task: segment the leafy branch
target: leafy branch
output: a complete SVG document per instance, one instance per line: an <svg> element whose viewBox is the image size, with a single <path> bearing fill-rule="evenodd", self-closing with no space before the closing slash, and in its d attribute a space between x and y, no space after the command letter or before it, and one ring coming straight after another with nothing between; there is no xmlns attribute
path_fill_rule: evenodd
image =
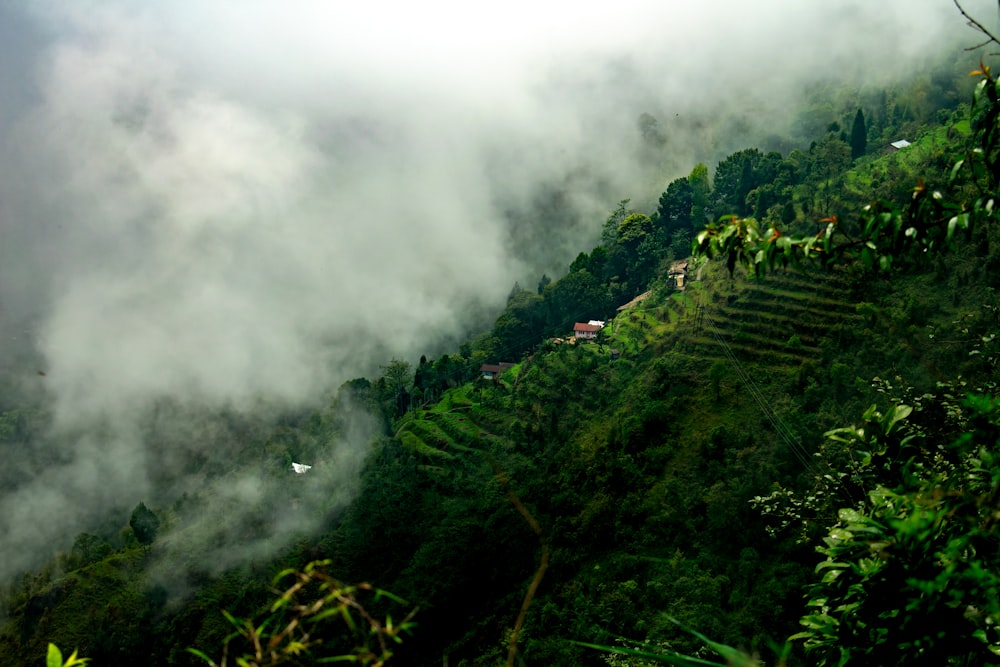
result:
<svg viewBox="0 0 1000 667"><path fill-rule="evenodd" d="M393 655L394 646L402 642L402 635L413 630L415 609L409 612L401 622L395 624L390 615L381 620L368 611L359 599L360 595L371 594L375 602L385 598L406 606L406 600L368 584L345 585L325 572L330 560L310 562L303 570L287 569L275 577L275 585L290 581L269 609L270 615L258 624L251 619L240 619L226 611L222 612L235 630L225 641L222 657L218 663L198 649L188 648L188 652L200 658L212 667L227 667L231 642L241 637L247 649L233 661L240 667L270 667L293 662L306 655L313 655L316 663L350 662L371 667L383 667ZM355 646L348 652L323 656L324 637L320 634L323 622L336 618L342 620Z"/></svg>

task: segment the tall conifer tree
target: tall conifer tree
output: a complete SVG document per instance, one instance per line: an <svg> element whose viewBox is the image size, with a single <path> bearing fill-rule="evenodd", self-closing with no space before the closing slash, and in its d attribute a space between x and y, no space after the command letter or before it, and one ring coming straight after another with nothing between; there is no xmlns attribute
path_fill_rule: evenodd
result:
<svg viewBox="0 0 1000 667"><path fill-rule="evenodd" d="M850 138L851 154L852 161L866 154L867 146L867 131L865 121L862 110L859 108L854 119Z"/></svg>

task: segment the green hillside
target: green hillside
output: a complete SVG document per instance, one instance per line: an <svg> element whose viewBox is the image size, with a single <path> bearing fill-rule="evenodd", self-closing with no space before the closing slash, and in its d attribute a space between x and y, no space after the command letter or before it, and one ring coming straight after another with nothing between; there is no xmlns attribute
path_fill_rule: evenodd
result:
<svg viewBox="0 0 1000 667"><path fill-rule="evenodd" d="M788 244L773 243L789 256L837 215L849 235L845 253L787 270L746 253L726 264L738 247L719 245L719 257L692 256L679 288L676 267L707 220L688 179L679 179L653 212L634 211L624 201L606 220L601 245L581 253L565 274L530 291L516 285L494 327L439 358L388 362L380 378L351 380L316 414L292 415L264 433L247 430L236 440L244 462L277 490L261 506L293 507L311 479L289 473L292 460L321 459L332 443L348 437L352 415L369 414L383 427L366 462L359 491L347 508L330 511L315 534L297 535L275 560L250 559L219 576L184 558L169 563L177 589L162 587L150 570L198 511L198 494L160 508L160 535L144 546L123 515L105 534L78 536L72 550L4 589L0 649L5 665L40 664L49 642L90 657L95 665L204 665L188 646L217 658L233 629L220 610L245 619L293 612L274 607L270 582L277 573L326 558L326 571L343 582L368 582L397 596L365 598L366 619L402 618L415 607L415 625L393 649L392 665L498 665L514 657L523 665L651 664L645 658L599 652L580 643L662 650L717 660L694 631L777 664L785 641L805 627L816 633L790 643L784 665L837 664L822 632L839 633L855 664L889 664L890 651L909 651L918 664L995 665L995 609L975 603L996 589L998 547L995 384L1000 234L994 220L955 236L948 253L894 245L888 270L865 258L862 206L883 195L905 210L921 180L954 198L994 192L996 172L950 181L951 168L973 137L966 107L910 123L913 145L895 154L874 146L853 161L847 141L831 132L794 156L743 150L720 164L704 206L743 206L746 218L714 220L718 235L748 219L788 231ZM915 562L906 574L875 580L882 563L917 552L903 537L919 533L927 543L946 535L937 563ZM317 656L351 652L357 637L341 628L342 609L316 630L327 642L291 664L318 664ZM825 567L864 582L839 593L808 588L838 585L815 569L831 553L844 558ZM0 422L4 442L28 436L30 415L11 410ZM946 623L952 648L926 627L925 607ZM605 320L595 340L573 338L573 324ZM207 477L238 480L235 464L201 467ZM831 150L849 156L835 172L823 168ZM882 523L865 515L891 506L897 513ZM491 379L483 376L481 365L511 363ZM806 614L842 594L844 607ZM914 580L923 594L891 599ZM823 435L854 423L868 430L845 434ZM221 528L249 536L256 526L225 526ZM957 515L972 529L949 533ZM900 636L879 629L898 620ZM954 596L929 606L946 587ZM902 537L861 539L895 530Z"/></svg>

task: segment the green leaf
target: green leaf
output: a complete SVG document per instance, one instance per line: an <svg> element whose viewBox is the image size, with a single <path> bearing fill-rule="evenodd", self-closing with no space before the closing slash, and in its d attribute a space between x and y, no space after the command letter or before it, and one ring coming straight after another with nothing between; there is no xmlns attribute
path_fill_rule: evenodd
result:
<svg viewBox="0 0 1000 667"><path fill-rule="evenodd" d="M848 541L852 540L854 536L850 531L840 528L834 528L830 530L829 536L835 540L844 541Z"/></svg>
<svg viewBox="0 0 1000 667"><path fill-rule="evenodd" d="M842 563L838 561L830 560L826 560L817 565L815 571L819 572L828 568L834 567L842 570L843 569L851 566L850 563Z"/></svg>
<svg viewBox="0 0 1000 667"><path fill-rule="evenodd" d="M958 174L964 164L965 160L964 159L958 160L952 168L949 180L954 181Z"/></svg>
<svg viewBox="0 0 1000 667"><path fill-rule="evenodd" d="M300 641L296 640L291 640L284 648L284 652L290 655L296 655L307 651L307 646Z"/></svg>
<svg viewBox="0 0 1000 667"><path fill-rule="evenodd" d="M833 569L824 574L824 575L821 579L821 583L828 584L833 582L845 571L841 569Z"/></svg>
<svg viewBox="0 0 1000 667"><path fill-rule="evenodd" d="M855 509L849 508L843 508L838 511L838 519L843 522L854 523L860 523L865 521L866 517Z"/></svg>
<svg viewBox="0 0 1000 667"><path fill-rule="evenodd" d="M895 407L888 417L885 430L887 434L892 431L897 423L906 419L911 414L913 410L912 406L900 404Z"/></svg>
<svg viewBox="0 0 1000 667"><path fill-rule="evenodd" d="M949 219L947 227L946 240L950 243L956 229L960 229L964 230L968 229L969 221L969 213L962 213Z"/></svg>
<svg viewBox="0 0 1000 667"><path fill-rule="evenodd" d="M356 633L358 630L356 622L351 614L349 609L345 605L337 608L340 613L344 623L348 626L351 631Z"/></svg>
<svg viewBox="0 0 1000 667"><path fill-rule="evenodd" d="M78 665L84 665L89 662L89 658L79 658L76 648L64 664L64 667L74 667Z"/></svg>
<svg viewBox="0 0 1000 667"><path fill-rule="evenodd" d="M400 604L406 605L410 604L406 600L399 596L387 591L380 589L375 589L375 601L379 600L384 597L389 599Z"/></svg>
<svg viewBox="0 0 1000 667"><path fill-rule="evenodd" d="M836 619L826 614L809 614L800 619L800 624L812 630L825 630L831 628L835 628L839 623Z"/></svg>
<svg viewBox="0 0 1000 667"><path fill-rule="evenodd" d="M303 571L306 575L314 571L314 570L324 568L330 565L332 561L328 559L319 560L313 561L307 564Z"/></svg>
<svg viewBox="0 0 1000 667"><path fill-rule="evenodd" d="M351 655L342 655L338 656L331 656L317 659L316 662L324 664L338 662L360 662L361 658L359 656Z"/></svg>
<svg viewBox="0 0 1000 667"><path fill-rule="evenodd" d="M862 247L861 260L866 269L870 269L873 267L875 256L870 247Z"/></svg>
<svg viewBox="0 0 1000 667"><path fill-rule="evenodd" d="M289 575L297 573L294 568L287 568L278 573L273 579L273 583L276 585L279 581L283 579Z"/></svg>
<svg viewBox="0 0 1000 667"><path fill-rule="evenodd" d="M197 649L188 647L185 651L201 659L213 667L215 667L214 661L207 655L203 652Z"/></svg>
<svg viewBox="0 0 1000 667"><path fill-rule="evenodd" d="M246 622L242 620L238 619L226 610L221 610L223 615L234 627L242 632L246 626Z"/></svg>
<svg viewBox="0 0 1000 667"><path fill-rule="evenodd" d="M46 663L46 667L63 667L63 662L61 650L55 645L49 642Z"/></svg>

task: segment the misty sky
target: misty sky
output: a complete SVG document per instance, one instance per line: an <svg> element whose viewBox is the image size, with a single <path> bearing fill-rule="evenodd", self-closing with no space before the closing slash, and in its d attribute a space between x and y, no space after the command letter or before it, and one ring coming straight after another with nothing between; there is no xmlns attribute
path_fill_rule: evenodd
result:
<svg viewBox="0 0 1000 667"><path fill-rule="evenodd" d="M749 142L714 129L696 136L681 131L692 118L718 122L747 117L772 128L786 122L804 84L835 78L861 84L866 76L896 77L943 38L965 30L950 0L757 0L473 3L467 2L137 1L8 2L0 3L0 358L5 367L31 353L47 375L29 378L52 405L64 461L0 500L0 533L12 536L0 548L0 578L77 531L109 501L137 502L148 487L148 445L136 424L156 401L247 411L263 403L291 407L310 404L348 378L372 374L392 356L412 360L465 330L473 314L501 304L513 283L555 272L594 243L605 215L623 198L651 202L670 180ZM659 118L668 141L662 155L640 161L636 118L645 111ZM541 216L535 203L547 188L558 188L565 207L555 219ZM66 518L35 538L24 528L42 516ZM993 3L969 0L967 8L994 16ZM88 435L91 424L101 424L102 437ZM57 484L75 470L73 484Z"/></svg>

